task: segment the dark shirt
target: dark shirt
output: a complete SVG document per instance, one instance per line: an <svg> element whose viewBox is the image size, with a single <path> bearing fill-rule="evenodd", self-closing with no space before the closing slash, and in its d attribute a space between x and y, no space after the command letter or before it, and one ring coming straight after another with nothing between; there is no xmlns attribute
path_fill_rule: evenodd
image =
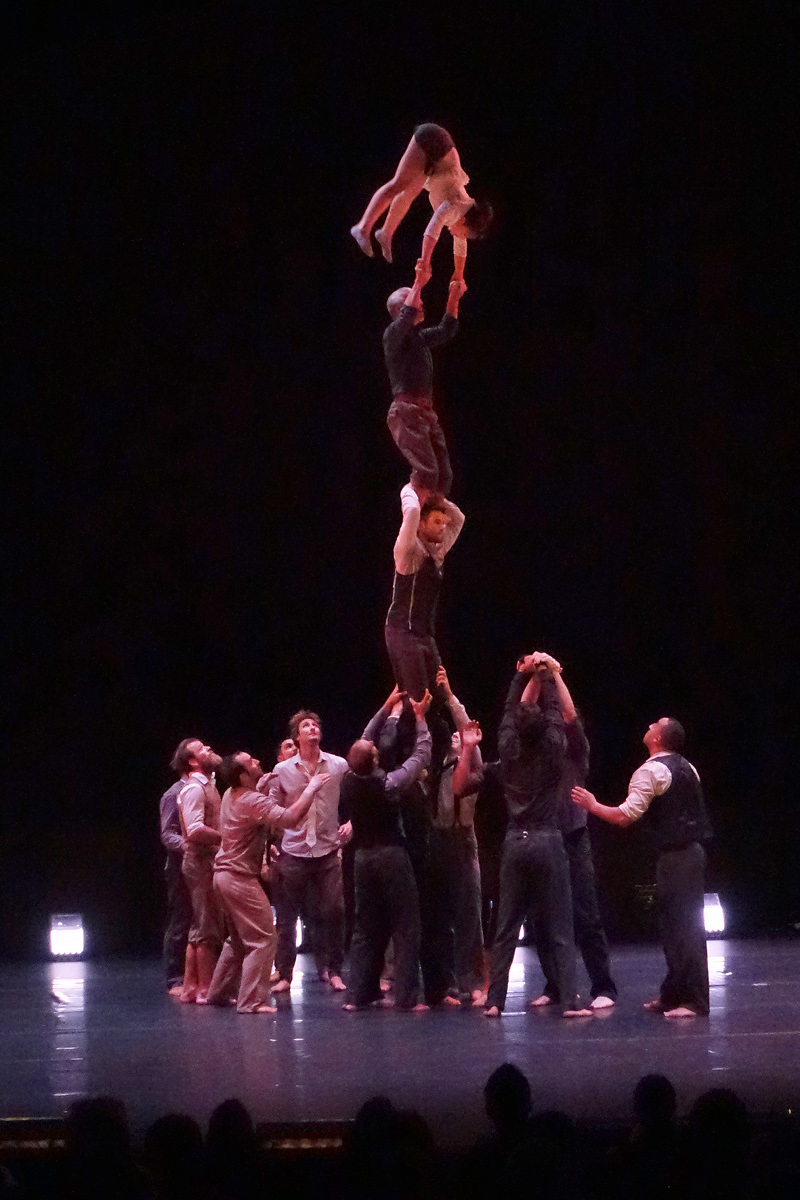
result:
<svg viewBox="0 0 800 1200"><path fill-rule="evenodd" d="M178 779L162 796L160 802L160 833L161 841L166 850L172 853L183 854L183 840L177 801L178 795L186 783L186 779Z"/></svg>
<svg viewBox="0 0 800 1200"><path fill-rule="evenodd" d="M541 827L557 828L562 781L565 766L566 744L563 719L554 681L549 674L542 681L539 704L532 706L532 716L538 723L535 742L531 743L520 731L518 720L521 708L520 700L529 678L528 674L518 672L510 686L498 737L504 797L511 827L526 829Z"/></svg>
<svg viewBox="0 0 800 1200"><path fill-rule="evenodd" d="M567 836L587 826L588 816L587 812L571 800L571 791L574 786L585 786L589 764L589 745L580 718L565 724L566 752L564 770L562 777L559 811L559 824L562 834Z"/></svg>
<svg viewBox="0 0 800 1200"><path fill-rule="evenodd" d="M352 844L356 850L385 845L405 845L404 833L399 804L402 793L411 788L430 761L431 735L424 720L416 721L416 738L413 752L401 766L388 774L376 766L369 776L359 776L348 770L342 781L339 805L339 819L341 823L352 822ZM380 709L364 731L365 740L376 742L386 720L386 713Z"/></svg>
<svg viewBox="0 0 800 1200"><path fill-rule="evenodd" d="M440 325L422 329L414 324L416 309L404 305L399 316L388 326L383 335L383 348L393 396L402 394L430 398L433 384L433 362L430 349L450 340L458 330L458 319L445 312Z"/></svg>

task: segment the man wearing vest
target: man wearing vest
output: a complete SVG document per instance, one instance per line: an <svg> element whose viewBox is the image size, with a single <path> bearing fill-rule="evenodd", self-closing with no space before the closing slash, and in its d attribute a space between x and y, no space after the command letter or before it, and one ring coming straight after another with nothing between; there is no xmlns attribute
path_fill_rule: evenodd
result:
<svg viewBox="0 0 800 1200"><path fill-rule="evenodd" d="M668 969L658 999L645 1003L645 1008L675 1019L709 1014L709 985L703 916L705 856L704 844L712 835L697 771L681 754L685 739L684 729L676 719L664 717L650 725L643 739L651 757L632 775L626 800L616 808L599 804L594 795L580 786L572 789L572 800L588 812L622 828L645 816L655 842L657 855L657 888L661 912L663 947Z"/></svg>
<svg viewBox="0 0 800 1200"><path fill-rule="evenodd" d="M182 873L191 897L193 921L188 937L187 968L191 966L191 957L196 963L196 978L192 977L190 969L185 970L182 1002L207 1003L207 994L224 935L224 922L213 888L213 869L215 855L220 843L219 818L221 800L213 778L213 773L222 760L210 747L201 743L194 748L188 763L189 771L188 778L178 796L178 806L185 843L182 865Z"/></svg>
<svg viewBox="0 0 800 1200"><path fill-rule="evenodd" d="M410 483L401 490L402 522L394 548L395 571L391 606L386 618L385 637L388 653L398 687L416 701L429 689L442 707L445 701L443 690L437 687L436 676L441 662L435 640L435 619L445 557L456 541L464 524L465 516L455 504L440 497L427 499L421 506L419 496Z"/></svg>
<svg viewBox="0 0 800 1200"><path fill-rule="evenodd" d="M355 849L355 923L351 947L351 977L345 1009L351 1011L381 1000L380 974L389 940L394 942L394 1004L399 1008L421 1012L426 1006L419 1003L420 914L416 882L407 849L398 803L401 793L412 785L430 762L431 736L424 718L431 699L429 691L418 701L412 701L415 718L415 744L412 753L402 765L387 774L378 765L377 739L401 694L397 686L350 750L347 759L349 768L341 787L340 820L352 822L352 838Z"/></svg>

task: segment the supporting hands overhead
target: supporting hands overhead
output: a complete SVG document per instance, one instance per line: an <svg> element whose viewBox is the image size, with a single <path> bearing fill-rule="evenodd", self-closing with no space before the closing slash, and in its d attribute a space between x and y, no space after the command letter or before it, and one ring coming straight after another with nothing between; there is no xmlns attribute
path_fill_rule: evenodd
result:
<svg viewBox="0 0 800 1200"><path fill-rule="evenodd" d="M405 691L401 690L396 683L394 687L381 708L387 712L391 712L395 705L402 701L406 695Z"/></svg>
<svg viewBox="0 0 800 1200"><path fill-rule="evenodd" d="M464 726L460 732L462 746L465 750L470 751L480 743L482 739L482 732L478 720L471 720Z"/></svg>
<svg viewBox="0 0 800 1200"><path fill-rule="evenodd" d="M544 652L536 652L523 656L517 663L517 671L531 674L535 672L542 674L549 672L553 674L560 674L562 670L561 665L550 655Z"/></svg>
<svg viewBox="0 0 800 1200"><path fill-rule="evenodd" d="M430 692L427 688L423 696L420 700L411 699L411 704L415 714L416 720L420 721L424 720L432 701L432 697Z"/></svg>
<svg viewBox="0 0 800 1200"><path fill-rule="evenodd" d="M449 682L448 676L444 665L440 665L437 671L435 681L437 686L442 688L448 700L452 699L453 692Z"/></svg>

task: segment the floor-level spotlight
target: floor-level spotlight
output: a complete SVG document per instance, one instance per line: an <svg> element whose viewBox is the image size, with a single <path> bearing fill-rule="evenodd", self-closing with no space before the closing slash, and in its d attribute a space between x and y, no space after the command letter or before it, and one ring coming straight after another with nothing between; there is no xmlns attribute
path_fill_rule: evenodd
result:
<svg viewBox="0 0 800 1200"><path fill-rule="evenodd" d="M725 931L725 915L719 897L717 893L704 894L704 927L707 934L719 934Z"/></svg>
<svg viewBox="0 0 800 1200"><path fill-rule="evenodd" d="M85 939L81 914L55 914L50 916L50 952L54 957L67 958L78 958L84 953Z"/></svg>

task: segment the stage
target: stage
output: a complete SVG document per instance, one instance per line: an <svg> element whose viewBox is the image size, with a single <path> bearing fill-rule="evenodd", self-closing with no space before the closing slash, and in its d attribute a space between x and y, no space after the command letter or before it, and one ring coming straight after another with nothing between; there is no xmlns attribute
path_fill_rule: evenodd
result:
<svg viewBox="0 0 800 1200"><path fill-rule="evenodd" d="M487 1075L504 1060L515 1062L531 1079L536 1109L555 1107L589 1123L627 1119L633 1085L644 1072L664 1072L676 1085L681 1114L705 1088L725 1086L738 1092L755 1115L783 1113L800 1098L800 941L709 941L713 1009L709 1020L672 1021L642 1011L642 1002L654 996L664 963L657 946L615 947L612 961L621 996L615 1010L589 1020L568 1021L548 1012L525 1009L541 979L534 952L520 948L513 967L506 1015L490 1022L475 1011L436 1011L417 1015L384 1011L342 1013L340 999L317 981L311 961L302 955L289 1001L285 997L277 1016L238 1016L235 1011L179 1005L163 992L159 963L151 961L86 962L4 966L0 988L0 1116L58 1116L80 1096L104 1093L122 1097L137 1131L166 1111L186 1112L204 1122L217 1102L237 1095L260 1121L349 1119L365 1099L378 1092L424 1113L443 1145L462 1145L484 1127L481 1091Z"/></svg>

